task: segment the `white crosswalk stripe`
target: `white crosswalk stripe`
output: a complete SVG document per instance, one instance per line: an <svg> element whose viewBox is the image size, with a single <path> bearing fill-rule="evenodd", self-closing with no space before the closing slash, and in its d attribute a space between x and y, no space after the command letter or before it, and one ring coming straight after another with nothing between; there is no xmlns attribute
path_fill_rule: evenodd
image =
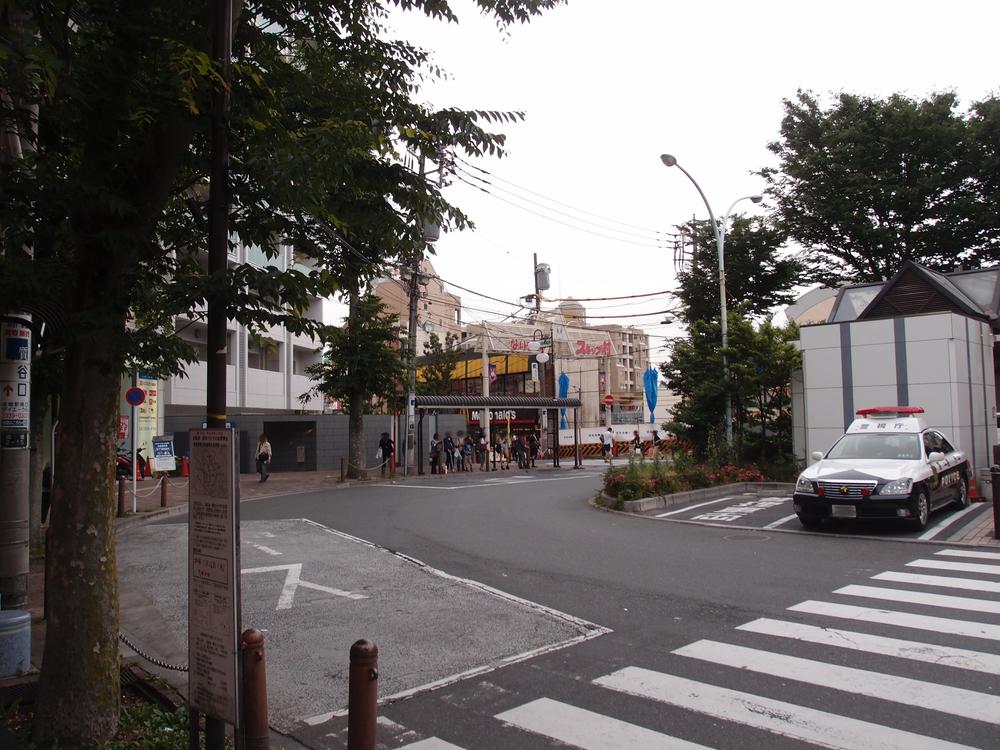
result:
<svg viewBox="0 0 1000 750"><path fill-rule="evenodd" d="M968 563L931 559L922 559L907 563L907 566L930 569L945 570L957 572L982 573L992 575L1000 575L1000 565L994 565L975 563Z"/></svg>
<svg viewBox="0 0 1000 750"><path fill-rule="evenodd" d="M1000 553L974 550L958 549L945 549L935 553L936 555L962 557L984 559L991 559L1000 562Z"/></svg>
<svg viewBox="0 0 1000 750"><path fill-rule="evenodd" d="M966 649L942 646L857 632L765 618L761 618L737 627L738 630L798 640L815 644L888 656L955 668L983 672L989 674L1000 674L1000 655Z"/></svg>
<svg viewBox="0 0 1000 750"><path fill-rule="evenodd" d="M435 737L426 739L402 746L396 750L464 750L463 748Z"/></svg>
<svg viewBox="0 0 1000 750"><path fill-rule="evenodd" d="M776 734L838 750L870 750L875 747L884 750L958 750L967 746L768 698L697 682L689 679L634 667L629 667L593 681L598 685L629 694L688 709L705 715L772 732Z"/></svg>
<svg viewBox="0 0 1000 750"><path fill-rule="evenodd" d="M870 697L943 712L971 719L1000 723L1000 697L948 686L894 676L761 650L707 640L701 640L675 650L675 654L745 670Z"/></svg>
<svg viewBox="0 0 1000 750"><path fill-rule="evenodd" d="M871 576L874 580L898 582L929 586L995 593L1000 593L1000 582L945 576L939 576L890 571Z"/></svg>
<svg viewBox="0 0 1000 750"><path fill-rule="evenodd" d="M559 741L584 750L708 750L705 746L692 743L610 717L549 699L542 698L497 715L496 718L506 723Z"/></svg>
<svg viewBox="0 0 1000 750"><path fill-rule="evenodd" d="M806 601L788 608L792 611L814 614L830 617L855 620L937 632L954 635L1000 641L1000 625L915 614L910 613L817 601Z"/></svg>
<svg viewBox="0 0 1000 750"><path fill-rule="evenodd" d="M849 585L833 591L833 593L857 597L916 604L984 613L1000 614L1000 602L973 598L952 596L905 590L857 585Z"/></svg>

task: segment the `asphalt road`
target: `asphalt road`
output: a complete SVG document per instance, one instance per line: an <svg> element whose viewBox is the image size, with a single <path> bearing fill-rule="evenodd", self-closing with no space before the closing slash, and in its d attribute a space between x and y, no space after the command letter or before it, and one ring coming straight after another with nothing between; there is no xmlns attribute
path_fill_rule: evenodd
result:
<svg viewBox="0 0 1000 750"><path fill-rule="evenodd" d="M531 475L429 477L405 484L373 483L345 490L256 500L243 503L244 616L265 618L270 638L268 680L279 707L279 727L312 748L344 747L343 689L346 666L342 657L353 636L381 641L381 696L397 696L380 709L379 745L424 750L571 746L590 748L907 748L997 748L1000 717L1000 557L994 552L949 548L940 544L657 521L601 511L588 504L598 489L598 472L586 470ZM174 585L164 571L178 564L165 551L180 547L178 527L162 523L142 530L119 554L128 589L156 582L149 598L160 612ZM295 606L279 609L289 587L287 569L266 572L249 588L247 568L301 565L299 579L315 585L294 594Z"/></svg>

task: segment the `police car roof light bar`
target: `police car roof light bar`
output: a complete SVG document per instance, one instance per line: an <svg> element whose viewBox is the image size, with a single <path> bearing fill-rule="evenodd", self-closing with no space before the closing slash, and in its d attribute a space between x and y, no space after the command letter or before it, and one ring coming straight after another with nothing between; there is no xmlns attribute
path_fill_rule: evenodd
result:
<svg viewBox="0 0 1000 750"><path fill-rule="evenodd" d="M861 417L882 416L906 416L924 413L924 408L916 406L883 406L879 407L870 407L856 410L856 415Z"/></svg>

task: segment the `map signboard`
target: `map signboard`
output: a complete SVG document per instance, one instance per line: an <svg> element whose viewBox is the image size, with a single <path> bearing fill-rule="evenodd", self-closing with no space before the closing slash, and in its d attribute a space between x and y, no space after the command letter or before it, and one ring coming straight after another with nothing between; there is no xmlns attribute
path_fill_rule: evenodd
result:
<svg viewBox="0 0 1000 750"><path fill-rule="evenodd" d="M190 466L189 566L188 637L189 665L189 704L193 708L239 727L238 674L240 611L239 523L238 442L237 433L228 429L211 428L190 430L191 461Z"/></svg>

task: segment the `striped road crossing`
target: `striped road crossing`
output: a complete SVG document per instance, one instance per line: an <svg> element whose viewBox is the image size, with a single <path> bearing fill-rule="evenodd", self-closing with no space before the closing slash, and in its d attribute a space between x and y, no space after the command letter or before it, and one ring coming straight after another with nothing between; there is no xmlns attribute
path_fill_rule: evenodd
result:
<svg viewBox="0 0 1000 750"><path fill-rule="evenodd" d="M670 652L678 665L713 664L704 683L683 675L631 665L590 680L595 690L634 697L709 720L681 722L676 737L662 726L648 727L542 696L494 714L509 730L526 733L523 747L550 747L551 743L588 750L702 750L710 747L699 734L699 727L731 727L721 748L767 747L758 739L761 731L812 747L842 750L965 750L995 747L1000 715L1000 688L984 679L1000 673L1000 607L992 597L1000 585L988 576L1000 576L1000 554L970 550L942 550L929 559L914 560L904 567L948 571L948 576L887 570L870 577L877 585L848 585L835 590L831 601L809 600L787 608L792 619L762 617L736 627L742 643L702 639ZM950 716L950 722L927 722L929 735L892 723L898 711L885 710L885 723L869 721L873 713L849 710L854 701L875 701ZM826 695L838 694L839 713L807 705L806 691L796 690L794 703L768 695L768 685L812 686ZM464 750L459 746L432 737L403 747L409 750ZM750 692L723 684L747 673L759 675ZM850 651L873 657L860 668L843 664ZM920 663L920 679L900 674L910 665ZM966 672L973 686L988 685L984 691L957 686ZM980 598L939 593L943 589L985 594ZM746 732L756 733L756 745L747 744ZM787 653L797 647L810 658ZM969 746L970 737L983 738Z"/></svg>

